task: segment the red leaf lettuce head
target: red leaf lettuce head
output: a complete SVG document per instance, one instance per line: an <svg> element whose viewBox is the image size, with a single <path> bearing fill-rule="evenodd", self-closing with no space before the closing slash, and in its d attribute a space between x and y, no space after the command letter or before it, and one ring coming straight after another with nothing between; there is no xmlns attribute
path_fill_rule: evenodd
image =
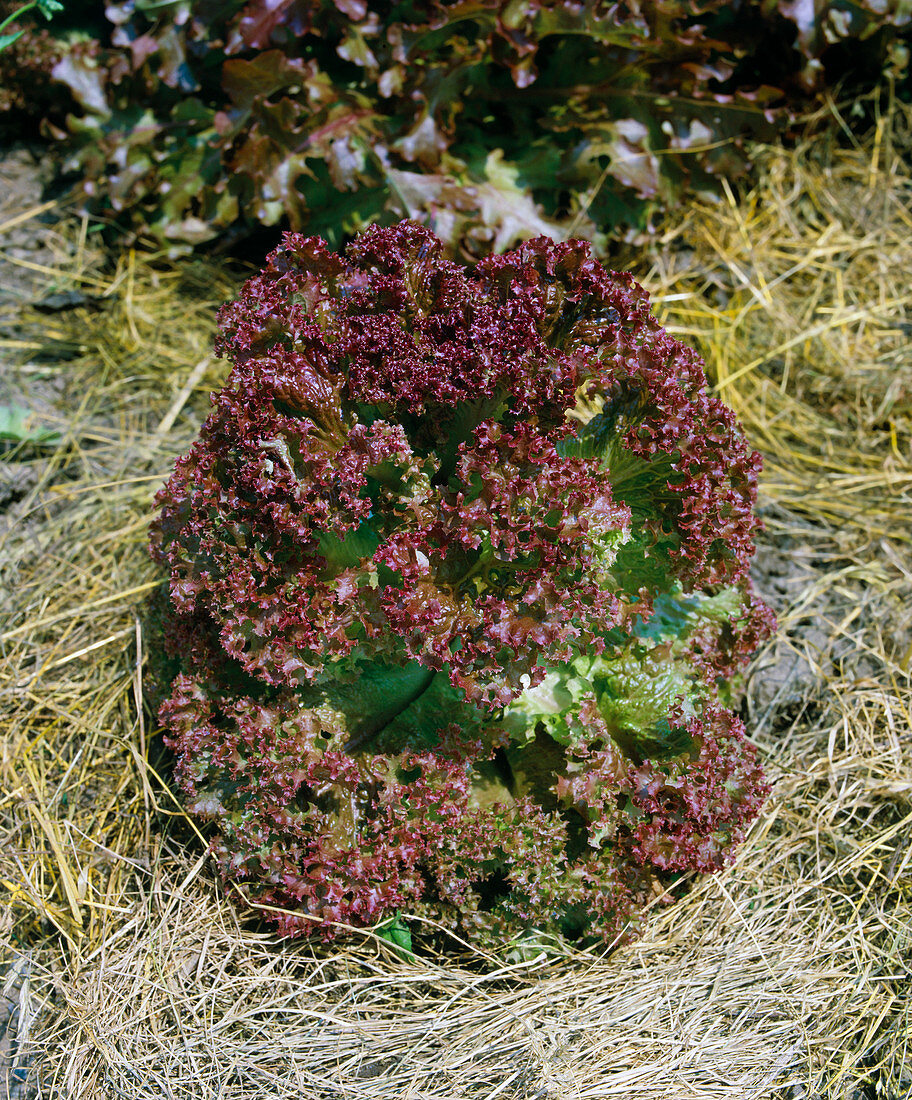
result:
<svg viewBox="0 0 912 1100"><path fill-rule="evenodd" d="M757 523L753 511L759 462L728 409L708 394L700 358L661 329L633 278L603 270L585 243L538 239L468 270L443 258L440 242L423 226L405 223L367 230L339 257L317 239L288 233L266 267L220 315L218 349L234 366L197 441L160 494L151 550L170 576L168 643L182 670L162 711L190 809L217 822L222 872L274 913L286 933L308 931L324 920L369 924L396 910L432 913L489 939L530 927L618 934L668 870L719 867L763 799L763 779L740 727L717 703L718 689L772 626L768 611L751 592L747 574Z"/></svg>

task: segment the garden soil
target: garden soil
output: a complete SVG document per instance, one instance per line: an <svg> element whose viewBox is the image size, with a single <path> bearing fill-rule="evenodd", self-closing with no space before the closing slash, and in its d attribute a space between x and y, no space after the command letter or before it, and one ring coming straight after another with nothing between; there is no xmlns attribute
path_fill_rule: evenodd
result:
<svg viewBox="0 0 912 1100"><path fill-rule="evenodd" d="M25 150L8 151L0 167L0 404L23 410L0 442L0 884L0 1098L324 1098L328 1100L583 1098L826 1098L907 1100L912 1094L912 325L912 113L893 103L862 142L836 121L842 139L811 137L793 149L757 148L755 183L680 212L651 240L616 247L610 263L634 271L651 293L664 324L704 353L715 389L734 407L765 459L755 583L780 616L780 632L756 657L744 678L742 712L774 785L773 795L729 869L692 881L682 899L652 907L638 939L608 951L549 945L484 955L432 928L414 928L426 951L405 958L368 931L322 943L280 942L260 920L222 897L201 836L172 793L154 718L143 698L144 599L158 581L145 549L153 494L192 439L227 366L209 356L216 306L234 294L242 273L200 258L174 263L133 251L103 251L94 227L40 194L46 168Z"/></svg>

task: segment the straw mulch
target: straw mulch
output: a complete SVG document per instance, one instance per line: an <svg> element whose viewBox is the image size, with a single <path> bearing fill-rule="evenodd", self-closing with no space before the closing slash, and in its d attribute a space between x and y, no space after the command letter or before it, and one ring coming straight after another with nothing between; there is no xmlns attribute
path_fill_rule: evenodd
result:
<svg viewBox="0 0 912 1100"><path fill-rule="evenodd" d="M912 690L912 531L912 347L909 340L912 113L894 105L862 145L809 142L796 150L758 149L758 180L750 192L689 209L651 249L620 258L651 288L667 325L703 350L715 381L767 458L761 505L766 527L758 557L757 585L781 612L781 634L754 662L744 706L774 784L774 794L730 870L696 881L684 901L649 913L642 938L610 954L563 951L535 958L482 956L457 946L447 957L402 959L369 933L330 945L284 944L221 898L200 839L149 761L160 761L153 721L143 708L141 668L147 646L137 614L156 577L144 551L152 494L190 441L226 366L207 359L215 307L238 282L209 262L169 267L127 253L105 267L80 226L58 238L59 264L46 266L48 284L91 292L98 300L52 316L0 308L7 379L63 437L55 447L7 454L7 469L30 472L0 518L3 620L0 626L0 881L0 1035L0 1097L245 1098L624 1098L905 1097L912 1095Z"/></svg>

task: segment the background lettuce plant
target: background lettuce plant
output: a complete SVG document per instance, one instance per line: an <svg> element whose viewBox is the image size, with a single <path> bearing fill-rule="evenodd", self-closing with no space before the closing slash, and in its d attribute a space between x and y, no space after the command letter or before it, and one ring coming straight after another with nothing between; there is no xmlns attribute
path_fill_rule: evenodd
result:
<svg viewBox="0 0 912 1100"><path fill-rule="evenodd" d="M7 49L26 33L25 28L11 29L12 25L36 10L47 19L51 19L54 13L63 10L63 4L56 0L27 0L27 2L19 5L7 14L0 12L0 50Z"/></svg>
<svg viewBox="0 0 912 1100"><path fill-rule="evenodd" d="M317 238L288 233L263 270L221 314L218 349L234 366L197 441L160 494L151 549L170 576L169 597L159 607L170 663L162 715L189 810L216 825L213 847L223 877L289 934L334 930L322 920L366 926L404 914L433 916L467 935L497 941L527 930L612 938L684 871L719 868L768 793L755 752L728 703L728 682L773 624L747 577L757 523L753 511L759 466L730 410L708 394L701 360L659 326L633 277L603 270L585 243L537 239L468 270L443 258L441 243L427 228L405 222L364 232L340 257Z"/></svg>
<svg viewBox="0 0 912 1100"><path fill-rule="evenodd" d="M35 23L34 12L39 13L49 20L64 7L56 0L46 0L24 4L0 0L0 136L16 138L26 129L34 133L38 122L52 115L61 126L65 121L65 110L60 110L58 101L68 99L65 89L53 82L51 72L66 50L65 44L52 37L47 28Z"/></svg>
<svg viewBox="0 0 912 1100"><path fill-rule="evenodd" d="M616 4L555 0L440 0L436 3L287 0L128 0L103 6L107 29L98 27L103 5L82 2L69 15L91 29L46 66L58 104L47 107L45 131L61 139L85 209L174 253L227 234L226 244L260 226L283 226L325 235L334 245L368 223L410 216L429 223L443 239L480 256L538 234L588 236L648 223L653 211L746 171L745 139L770 140L842 79L854 90L872 89L885 70L905 74L910 10L898 0L827 0L819 4L677 0ZM69 118L59 108L69 98Z"/></svg>

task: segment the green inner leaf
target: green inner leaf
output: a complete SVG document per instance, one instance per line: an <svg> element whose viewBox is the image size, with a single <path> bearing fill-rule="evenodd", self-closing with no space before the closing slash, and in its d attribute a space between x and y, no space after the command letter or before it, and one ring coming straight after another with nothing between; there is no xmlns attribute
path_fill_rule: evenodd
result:
<svg viewBox="0 0 912 1100"><path fill-rule="evenodd" d="M364 523L355 531L351 531L341 537L327 531L321 532L318 541L318 549L333 572L357 566L365 559L372 557L380 543L380 538L368 523Z"/></svg>

